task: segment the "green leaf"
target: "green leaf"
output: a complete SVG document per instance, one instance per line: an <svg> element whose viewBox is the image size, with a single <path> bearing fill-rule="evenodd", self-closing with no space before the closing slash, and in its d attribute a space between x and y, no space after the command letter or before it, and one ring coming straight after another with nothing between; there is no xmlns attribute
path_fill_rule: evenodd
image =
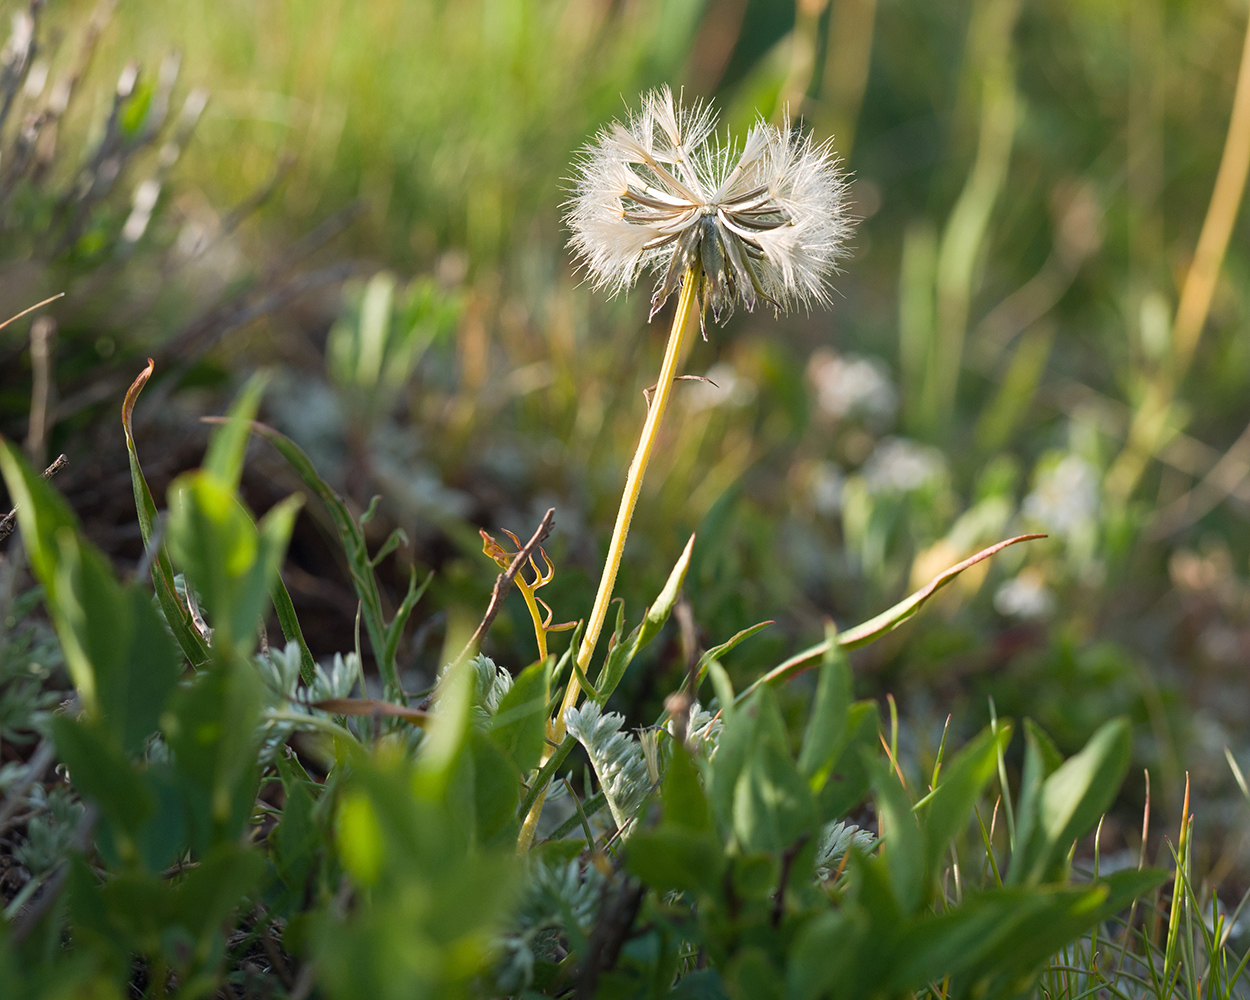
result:
<svg viewBox="0 0 1250 1000"><path fill-rule="evenodd" d="M1027 842L1022 843L1013 859L1008 881L1011 885L1031 884L1052 878L1060 872L1069 849L1074 841L1088 831L1111 804L1120 787L1129 764L1131 753L1131 733L1129 721L1122 716L1105 724L1097 730L1080 753L1069 759L1043 782L1037 799L1037 815Z"/></svg>
<svg viewBox="0 0 1250 1000"><path fill-rule="evenodd" d="M818 801L822 822L829 822L843 818L850 810L863 800L871 784L870 762L880 753L880 719L879 708L874 700L854 703L848 712L847 729L848 735L818 794Z"/></svg>
<svg viewBox="0 0 1250 1000"><path fill-rule="evenodd" d="M831 625L828 630L828 648L823 658L817 684L816 696L805 732L798 763L800 771L808 778L814 791L818 792L824 786L836 758L846 741L848 734L847 722L853 695L853 686L849 661L845 653L836 643L836 632Z"/></svg>
<svg viewBox="0 0 1250 1000"><path fill-rule="evenodd" d="M1021 851L1032 838L1037 819L1040 795L1043 782L1063 764L1063 757L1048 735L1030 719L1025 719L1024 724L1026 746L1018 802L1018 811L1016 848Z"/></svg>
<svg viewBox="0 0 1250 1000"><path fill-rule="evenodd" d="M744 641L776 622L770 620L761 622L739 631L728 640L706 651L700 658L696 666L697 687L701 684L707 673L709 666L712 662L720 660Z"/></svg>
<svg viewBox="0 0 1250 1000"><path fill-rule="evenodd" d="M71 782L80 793L95 800L105 818L115 825L120 836L119 847L123 854L133 856L134 848L131 839L152 813L155 804L149 789L110 733L99 723L75 721L60 714L52 719L51 727L58 754L68 770Z"/></svg>
<svg viewBox="0 0 1250 1000"><path fill-rule="evenodd" d="M792 847L816 825L817 814L810 788L787 751L784 724L771 689L761 689L746 710L759 713L753 733L755 738L747 753L745 762L735 784L733 802L733 828L736 840L743 850L779 853Z"/></svg>
<svg viewBox="0 0 1250 1000"><path fill-rule="evenodd" d="M220 934L222 924L256 889L265 865L264 854L235 842L225 842L217 845L200 857L198 866L189 871L177 888L175 906L176 918L197 944L197 956L202 962L210 952L210 939Z"/></svg>
<svg viewBox="0 0 1250 1000"><path fill-rule="evenodd" d="M144 592L119 584L106 558L80 536L75 519L63 500L5 443L0 443L0 466L13 499L19 504L18 516L32 567L43 584L49 609L72 678L88 715L101 720L123 751L136 754L153 731L182 667L161 621Z"/></svg>
<svg viewBox="0 0 1250 1000"><path fill-rule="evenodd" d="M835 641L847 651L869 644L900 625L915 614L937 592L966 570L1012 545L1025 541L1046 537L1040 534L1027 534L1001 541L979 552L941 573L922 589L869 621L839 634ZM741 701L760 686L792 677L809 669L811 661L823 656L827 649L829 639L791 657L758 679L738 696Z"/></svg>
<svg viewBox="0 0 1250 1000"><path fill-rule="evenodd" d="M451 668L440 680L434 699L436 709L431 716L417 761L416 784L431 801L441 801L450 781L470 729L474 679L472 661L465 660Z"/></svg>
<svg viewBox="0 0 1250 1000"><path fill-rule="evenodd" d="M930 874L936 874L940 863L955 837L966 828L974 805L985 786L996 773L998 753L1010 743L1011 725L1000 721L997 731L988 726L943 769L941 782L928 798L928 804L923 814L923 823L927 848L927 863Z"/></svg>
<svg viewBox="0 0 1250 1000"><path fill-rule="evenodd" d="M161 540L152 556L151 575L158 602L176 641L191 664L199 668L209 657L207 644L196 628L189 609L177 593L174 573L165 544ZM154 370L154 363L150 358L148 364L128 390L122 409L122 419L128 454L132 486L143 543L149 550L153 545L157 510L140 463L132 427L133 409L143 388Z"/></svg>
<svg viewBox="0 0 1250 1000"><path fill-rule="evenodd" d="M898 907L904 915L911 915L922 905L926 898L924 836L918 825L906 793L892 769L883 761L874 761L872 784L883 834L883 845L881 851L887 866Z"/></svg>
<svg viewBox="0 0 1250 1000"><path fill-rule="evenodd" d="M552 659L548 658L523 670L503 698L495 715L489 723L488 733L521 773L527 773L537 765L545 744L547 719L547 706Z"/></svg>
<svg viewBox="0 0 1250 1000"><path fill-rule="evenodd" d="M282 781L285 800L281 820L270 836L271 856L278 876L289 890L303 893L320 845L320 833L313 817L314 801L306 780L285 758L284 754L279 754L277 764Z"/></svg>
<svg viewBox="0 0 1250 1000"><path fill-rule="evenodd" d="M519 828L516 812L521 774L512 762L496 744L475 729L469 732L469 758L472 762L472 780L474 796L474 838L477 845L486 848L500 848L515 844Z"/></svg>
<svg viewBox="0 0 1250 1000"><path fill-rule="evenodd" d="M701 831L666 823L655 829L636 832L629 838L626 848L626 868L654 891L662 893L670 891L688 892L719 899L723 892L725 861L719 841L710 831Z"/></svg>
<svg viewBox="0 0 1250 1000"><path fill-rule="evenodd" d="M964 899L964 903L941 915L915 921L901 933L893 961L883 977L882 992L903 993L922 988L926 984L952 975L950 998L981 997L994 1000L1027 994L1041 966L1052 955L1162 881L1162 871L1122 871L1092 886L1002 889Z"/></svg>
<svg viewBox="0 0 1250 1000"><path fill-rule="evenodd" d="M662 795L665 823L696 831L710 830L712 826L708 800L703 790L695 762L684 745L674 744L672 751L672 757L662 779Z"/></svg>
<svg viewBox="0 0 1250 1000"><path fill-rule="evenodd" d="M599 693L599 702L602 706L614 691L632 660L659 632L667 621L679 595L689 567L695 539L692 535L659 594L648 610L639 626L632 631L624 644L620 640L623 618L623 609L618 611L617 623L606 659L594 685Z"/></svg>
<svg viewBox="0 0 1250 1000"><path fill-rule="evenodd" d="M734 1000L781 1000L783 977L772 963L763 949L756 946L748 946L739 951L728 963L725 972L726 983L730 997Z"/></svg>
<svg viewBox="0 0 1250 1000"><path fill-rule="evenodd" d="M190 808L192 846L199 850L239 836L251 811L256 791L256 730L262 702L261 682L253 666L247 661L233 660L215 663L197 676L190 686L179 689L162 721L176 769L186 787Z"/></svg>
<svg viewBox="0 0 1250 1000"><path fill-rule="evenodd" d="M813 1000L830 995L837 995L839 985L845 985L863 939L863 924L855 921L845 912L826 910L804 924L787 955L785 982L787 1000Z"/></svg>
<svg viewBox="0 0 1250 1000"><path fill-rule="evenodd" d="M214 633L213 645L235 655L248 656L256 640L256 631L274 578L285 552L301 497L290 497L270 510L258 527L233 493L215 476L201 470L178 477L170 487L169 545L175 561L184 571L190 584L202 595Z"/></svg>
<svg viewBox="0 0 1250 1000"><path fill-rule="evenodd" d="M258 374L251 377L236 398L224 423L213 432L203 465L203 471L214 478L222 489L229 494L237 492L241 479L246 450L249 439L251 423L255 419L267 380L263 375Z"/></svg>

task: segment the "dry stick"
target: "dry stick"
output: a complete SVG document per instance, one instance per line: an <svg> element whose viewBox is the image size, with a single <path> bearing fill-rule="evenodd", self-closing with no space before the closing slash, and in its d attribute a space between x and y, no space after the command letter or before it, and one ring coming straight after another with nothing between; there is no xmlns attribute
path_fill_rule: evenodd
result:
<svg viewBox="0 0 1250 1000"><path fill-rule="evenodd" d="M1249 424L1236 441L1196 485L1156 514L1146 533L1151 540L1159 540L1182 530L1196 522L1237 491L1250 473L1250 426Z"/></svg>
<svg viewBox="0 0 1250 1000"><path fill-rule="evenodd" d="M15 506L0 521L0 541L2 541L13 531L19 506ZM43 478L49 479L67 465L67 457L62 453L44 471Z"/></svg>
<svg viewBox="0 0 1250 1000"><path fill-rule="evenodd" d="M549 508L529 541L521 548L507 568L497 577L487 609L481 622L468 642L452 664L453 668L461 664L471 650L477 647L488 630L502 605L503 600L511 586L515 577L532 554L551 532L554 521L555 508Z"/></svg>
<svg viewBox="0 0 1250 1000"><path fill-rule="evenodd" d="M1173 329L1173 362L1170 371L1160 372L1134 417L1126 446L1108 474L1108 488L1121 499L1127 500L1164 436L1174 393L1188 371L1208 316L1211 301L1250 171L1250 26L1248 22L1226 140L1209 205L1192 261L1183 286Z"/></svg>
<svg viewBox="0 0 1250 1000"><path fill-rule="evenodd" d="M3 329L19 319L44 306L63 297L66 293L60 292L52 296L27 308L6 320L0 323L0 329Z"/></svg>
<svg viewBox="0 0 1250 1000"><path fill-rule="evenodd" d="M34 322L31 329L32 394L25 449L31 460L41 462L45 457L49 405L53 391L52 360L52 341L56 330L55 321L44 315Z"/></svg>

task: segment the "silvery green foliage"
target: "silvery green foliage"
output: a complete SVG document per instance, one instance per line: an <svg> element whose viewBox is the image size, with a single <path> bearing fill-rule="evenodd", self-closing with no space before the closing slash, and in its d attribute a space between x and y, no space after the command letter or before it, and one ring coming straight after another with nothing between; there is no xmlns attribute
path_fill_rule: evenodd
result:
<svg viewBox="0 0 1250 1000"><path fill-rule="evenodd" d="M718 713L714 713L695 702L691 710L687 728L686 745L694 752L708 759L714 756L723 727L723 722ZM671 718L667 724L668 734L673 735L674 724Z"/></svg>
<svg viewBox="0 0 1250 1000"><path fill-rule="evenodd" d="M316 665L313 684L306 686L301 683L301 652L297 643L290 642L281 650L271 647L267 655L257 655L255 662L267 690L271 707L280 707L289 712L311 716L318 711L309 704L329 699L349 697L361 673L356 653L336 654L328 671L320 664ZM299 726L297 722L286 719L278 721L270 720L262 723L263 739L260 758L262 763L270 761L277 750Z"/></svg>
<svg viewBox="0 0 1250 1000"><path fill-rule="evenodd" d="M828 879L838 868L852 845L865 852L871 849L875 839L872 834L844 821L836 821L827 825L823 831L817 851L815 869L817 878L821 881Z"/></svg>
<svg viewBox="0 0 1250 1000"><path fill-rule="evenodd" d="M13 858L36 878L52 870L67 856L83 811L82 803L76 801L68 788L59 787L46 794L43 785L36 783L31 788L29 805L39 812L28 821L25 840L14 849Z"/></svg>
<svg viewBox="0 0 1250 1000"><path fill-rule="evenodd" d="M505 668L499 666L489 657L479 654L469 663L469 668L472 672L474 687L472 702L472 713L477 722L485 722L496 714L503 699L512 686L513 678ZM441 684L453 664L446 664L440 669L437 683Z"/></svg>
<svg viewBox="0 0 1250 1000"><path fill-rule="evenodd" d="M520 901L507 930L495 943L501 955L495 974L497 985L507 993L518 993L532 983L535 959L561 960L565 951L561 943L562 935L573 929L568 924L575 923L579 936L589 935L597 918L605 877L592 865L583 871L576 860L563 864L550 864L535 860L527 872Z"/></svg>
<svg viewBox="0 0 1250 1000"><path fill-rule="evenodd" d="M512 676L505 668L499 667L488 657L480 654L470 663L474 673L475 686L473 702L475 715L494 716L513 682Z"/></svg>
<svg viewBox="0 0 1250 1000"><path fill-rule="evenodd" d="M0 601L0 613L6 611L11 623L6 630L4 622L0 622L0 737L10 744L23 745L34 740L62 696L61 692L49 688L48 681L63 662L59 644L49 625L32 614L42 598L42 589L34 588L12 600L6 610ZM3 566L0 562L0 599L4 588Z"/></svg>
<svg viewBox="0 0 1250 1000"><path fill-rule="evenodd" d="M652 783L643 750L638 740L627 733L620 732L625 718L617 713L603 714L599 705L588 700L581 708L569 708L565 716L567 732L578 740L585 749L618 829L624 829L635 818L651 788Z"/></svg>

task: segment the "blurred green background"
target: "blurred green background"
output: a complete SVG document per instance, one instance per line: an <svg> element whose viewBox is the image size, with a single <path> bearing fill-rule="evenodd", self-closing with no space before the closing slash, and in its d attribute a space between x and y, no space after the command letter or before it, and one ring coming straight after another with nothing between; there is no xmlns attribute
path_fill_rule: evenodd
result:
<svg viewBox="0 0 1250 1000"><path fill-rule="evenodd" d="M552 505L554 582L542 592L561 621L585 615L665 337L667 314L646 325L647 286L612 302L579 284L560 219L573 152L648 87L666 82L715 101L731 130L788 110L843 155L859 225L831 310L783 317L740 314L695 346L685 368L716 383L682 383L634 523L618 593L636 619L693 530L699 539L686 593L704 646L764 618L778 623L733 654L732 669L745 679L822 634L825 616L845 626L871 616L979 547L1025 529L1050 533L966 575L918 619L855 660L863 694L893 693L919 756L935 751L947 712L967 735L990 713L1034 716L1070 751L1117 711L1134 715L1139 762L1154 773L1156 803L1177 805L1187 769L1206 800L1208 866L1226 872L1245 860L1224 747L1250 758L1250 258L1246 212L1212 194L1226 141L1250 143L1250 122L1231 119L1248 13L1246 0L461 0L122 1L114 7L58 1L8 7L14 34L0 61L0 285L8 315L60 290L44 328L26 318L0 331L0 430L70 464L57 478L105 549L133 563L140 555L118 412L123 391L151 355L157 372L135 418L154 491L200 457L201 424L257 366L274 372L264 417L293 435L360 509L380 493L374 541L401 527L409 542L388 559L398 593L412 564L439 571L401 656L415 691L478 620L495 573L475 529L528 534ZM318 655L351 648L356 606L318 510L303 514L286 578ZM623 684L619 706L636 720L679 684L683 662L676 634ZM1233 226L1207 308L1193 312L1194 253L1204 227ZM515 668L535 655L524 607L514 594L486 649ZM256 448L245 486L259 509L297 487L274 454ZM48 405L31 409L44 366ZM1141 778L1125 794L1140 807Z"/></svg>

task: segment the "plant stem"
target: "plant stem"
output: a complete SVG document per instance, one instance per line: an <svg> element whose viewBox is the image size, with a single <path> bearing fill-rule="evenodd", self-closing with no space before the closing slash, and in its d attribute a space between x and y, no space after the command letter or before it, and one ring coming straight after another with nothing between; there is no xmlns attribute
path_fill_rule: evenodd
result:
<svg viewBox="0 0 1250 1000"><path fill-rule="evenodd" d="M627 536L646 470L670 399L679 361L696 312L698 274L692 269L686 273L654 396L651 401L642 433L629 470L604 568L585 634L576 661L583 673L587 673L609 607ZM556 742L563 738L565 712L576 704L581 689L575 674L571 678L555 724Z"/></svg>
<svg viewBox="0 0 1250 1000"><path fill-rule="evenodd" d="M583 673L587 671L607 614L631 521L641 489L643 478L657 439L662 421L670 400L678 366L697 311L697 288L700 275L694 268L686 272L654 395L650 402L641 437L629 470L608 553L596 596L576 662ZM570 678L562 703L552 724L551 742L559 745L565 736L565 712L576 704L581 690L575 671ZM524 853L532 843L546 793L544 787L539 792L522 826L518 840L518 853Z"/></svg>

